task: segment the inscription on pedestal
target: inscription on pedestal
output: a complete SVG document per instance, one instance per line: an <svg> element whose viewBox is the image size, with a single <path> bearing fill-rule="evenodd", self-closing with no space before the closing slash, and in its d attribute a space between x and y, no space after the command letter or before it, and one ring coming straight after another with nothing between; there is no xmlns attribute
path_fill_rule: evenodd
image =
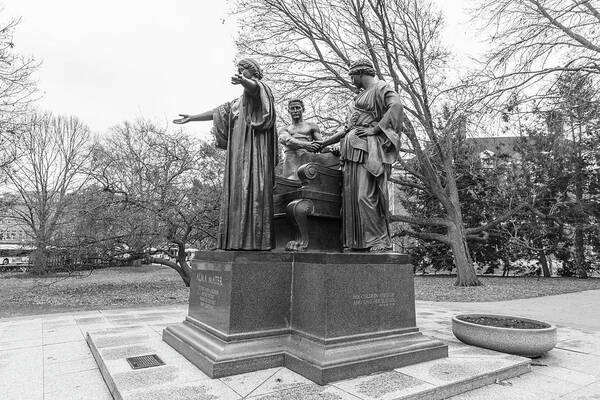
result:
<svg viewBox="0 0 600 400"><path fill-rule="evenodd" d="M217 260L200 260L196 259L192 261L194 274L191 283L189 317L226 335L250 332L260 332L277 329L288 329L290 317L291 263L287 260L291 257L288 253L276 254L265 252L259 255L251 252L207 252L207 256L217 258Z"/></svg>
<svg viewBox="0 0 600 400"><path fill-rule="evenodd" d="M215 289L207 288L200 288L199 294L200 302L200 306L204 308L214 309L216 305L216 296L218 295L219 291Z"/></svg>
<svg viewBox="0 0 600 400"><path fill-rule="evenodd" d="M336 340L340 337L368 334L372 332L413 328L415 324L412 271L410 266L398 263L404 260L386 260L385 256L361 255L350 254L339 256L337 260L319 259L316 255L309 255L305 261L300 255L294 267L294 302L292 311L294 318L292 328L297 329L320 340ZM363 264L351 262L360 260L361 256L365 259ZM376 263L372 262L376 257L386 262ZM342 260L346 263L334 263Z"/></svg>
<svg viewBox="0 0 600 400"><path fill-rule="evenodd" d="M207 283L218 286L223 286L223 279L222 275L213 273L212 275L208 275L208 274L204 272L200 272L199 274L198 272L198 281L200 282Z"/></svg>
<svg viewBox="0 0 600 400"><path fill-rule="evenodd" d="M352 297L352 303L354 306L369 305L376 305L382 307L390 307L396 305L396 297L395 293L391 292L385 292L381 293L372 293L354 294Z"/></svg>
<svg viewBox="0 0 600 400"><path fill-rule="evenodd" d="M210 274L203 272L199 272L197 279L199 284L198 289L198 298L200 307L210 310L214 310L220 297L222 296L223 276L217 273Z"/></svg>
<svg viewBox="0 0 600 400"><path fill-rule="evenodd" d="M220 270L196 270L196 273L191 283L190 298L190 306L189 315L201 321L207 321L218 329L227 332L229 328L229 322L231 282L231 272Z"/></svg>

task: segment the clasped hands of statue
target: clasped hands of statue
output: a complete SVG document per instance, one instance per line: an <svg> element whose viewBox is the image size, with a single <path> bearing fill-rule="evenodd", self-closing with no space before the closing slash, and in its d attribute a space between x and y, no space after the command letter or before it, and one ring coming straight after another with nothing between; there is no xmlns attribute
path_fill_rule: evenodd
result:
<svg viewBox="0 0 600 400"><path fill-rule="evenodd" d="M305 142L299 146L308 151L318 153L316 152L321 152L329 145L338 141L339 140L331 141L330 139L337 135L335 134L328 138L318 141ZM365 138L368 136L373 136L379 134L378 130L374 127L367 127L369 128L364 128L355 134L361 138ZM330 149L334 154L339 153L339 149Z"/></svg>

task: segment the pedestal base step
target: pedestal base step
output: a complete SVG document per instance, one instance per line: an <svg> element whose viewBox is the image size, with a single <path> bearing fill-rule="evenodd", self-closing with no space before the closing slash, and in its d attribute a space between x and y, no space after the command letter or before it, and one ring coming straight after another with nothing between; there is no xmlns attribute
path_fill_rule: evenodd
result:
<svg viewBox="0 0 600 400"><path fill-rule="evenodd" d="M163 340L174 348L211 378L218 378L270 368L284 366L321 385L336 381L393 369L438 358L447 357L447 346L440 341L425 337L414 328L404 332L355 337L328 344L313 340L293 331L288 334L230 342L226 342L199 327L188 319L183 323L168 326L163 332Z"/></svg>
<svg viewBox="0 0 600 400"><path fill-rule="evenodd" d="M529 372L530 359L495 352L465 345L454 341L450 342L453 350L449 357L415 364L392 370L335 382L322 386L316 385L308 379L284 367L279 367L217 379L211 379L174 349L162 341L159 333L149 328L132 327L87 333L87 340L105 381L116 400L166 399L173 400L188 400L204 398L219 400L239 400L246 397L255 400L289 400L325 398L330 399L369 398L384 398L392 400L423 399L433 400L444 399L471 390ZM127 364L126 357L156 353L166 365L146 369L134 370Z"/></svg>

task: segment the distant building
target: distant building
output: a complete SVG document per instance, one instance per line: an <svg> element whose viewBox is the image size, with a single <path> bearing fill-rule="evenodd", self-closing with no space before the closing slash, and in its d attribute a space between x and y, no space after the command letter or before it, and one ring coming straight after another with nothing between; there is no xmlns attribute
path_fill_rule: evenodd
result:
<svg viewBox="0 0 600 400"><path fill-rule="evenodd" d="M473 147L474 153L491 152L497 156L515 157L516 156L520 157L519 148L519 142L523 142L523 137L515 136L510 136L508 137L490 137L468 138L466 140L468 144Z"/></svg>
<svg viewBox="0 0 600 400"><path fill-rule="evenodd" d="M18 220L9 216L4 215L0 215L0 263L1 267L11 266L20 266L29 264L29 255L33 249L30 244L31 242L27 227Z"/></svg>
<svg viewBox="0 0 600 400"><path fill-rule="evenodd" d="M0 217L0 244L17 244L29 242L30 238L27 227L14 218L8 217Z"/></svg>
<svg viewBox="0 0 600 400"><path fill-rule="evenodd" d="M524 138L513 136L511 137L491 137L467 138L466 141L472 148L473 153L478 155L484 168L492 168L496 166L499 161L518 163L520 163L522 159L522 155L519 150L520 144L519 142L523 143Z"/></svg>
<svg viewBox="0 0 600 400"><path fill-rule="evenodd" d="M4 194L0 194L0 244L22 244L31 242L31 237L29 228L26 224L15 217L14 197ZM21 205L16 207L25 207Z"/></svg>

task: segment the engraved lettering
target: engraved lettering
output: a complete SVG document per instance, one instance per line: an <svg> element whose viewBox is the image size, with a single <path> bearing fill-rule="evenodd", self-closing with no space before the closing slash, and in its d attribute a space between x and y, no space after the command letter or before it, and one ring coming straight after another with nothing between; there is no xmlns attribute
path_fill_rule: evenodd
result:
<svg viewBox="0 0 600 400"><path fill-rule="evenodd" d="M217 298L220 292L220 289L215 288L200 286L199 289L198 297L200 301L200 306L204 308L213 309L217 304ZM209 281L205 283L210 283Z"/></svg>
<svg viewBox="0 0 600 400"><path fill-rule="evenodd" d="M203 273L198 273L198 277L197 278L199 282L210 284L217 286L223 286L223 277L220 275L210 275Z"/></svg>
<svg viewBox="0 0 600 400"><path fill-rule="evenodd" d="M352 294L352 302L354 306L367 305L376 305L381 307L385 307L392 306L396 305L396 300L395 293L391 292L385 292L381 293L370 293Z"/></svg>

